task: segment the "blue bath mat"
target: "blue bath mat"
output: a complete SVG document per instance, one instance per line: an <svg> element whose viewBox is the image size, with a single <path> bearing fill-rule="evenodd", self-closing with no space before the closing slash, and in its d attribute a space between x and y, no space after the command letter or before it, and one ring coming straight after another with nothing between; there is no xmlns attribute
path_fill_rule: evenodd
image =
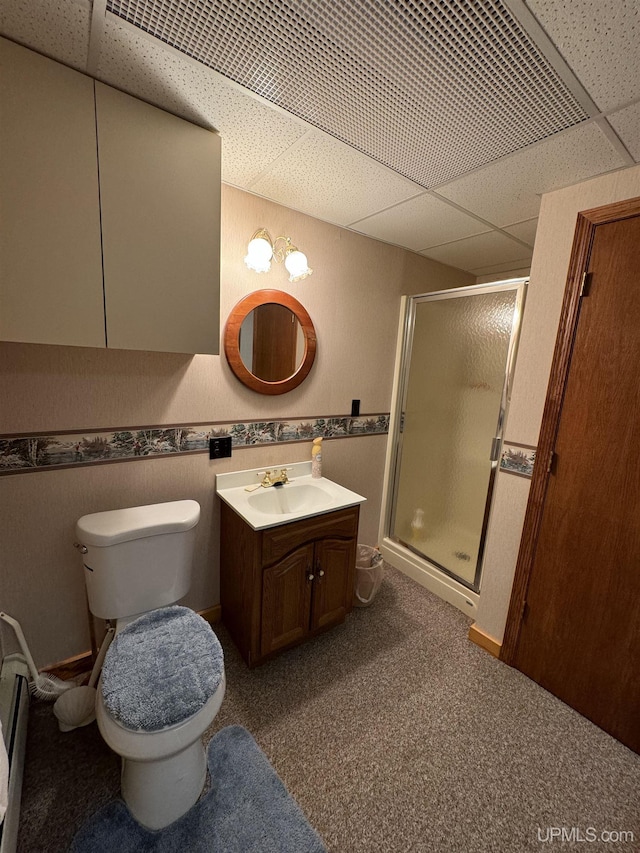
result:
<svg viewBox="0 0 640 853"><path fill-rule="evenodd" d="M239 726L229 726L216 734L208 746L208 761L211 777L211 788L184 816L163 830L153 831L144 828L133 819L123 801L117 800L102 808L85 823L73 840L70 853L114 853L215 853L326 853L326 848L282 783L266 757L247 730Z"/></svg>

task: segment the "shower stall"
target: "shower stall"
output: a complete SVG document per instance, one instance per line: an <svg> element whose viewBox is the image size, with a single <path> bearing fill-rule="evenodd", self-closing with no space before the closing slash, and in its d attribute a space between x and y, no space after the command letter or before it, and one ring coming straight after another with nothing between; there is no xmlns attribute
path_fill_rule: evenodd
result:
<svg viewBox="0 0 640 853"><path fill-rule="evenodd" d="M403 302L386 471L379 545L386 560L470 615L475 613L481 581L483 551L489 518L493 485L498 463L527 279L513 279L488 285L479 285L402 298Z"/></svg>

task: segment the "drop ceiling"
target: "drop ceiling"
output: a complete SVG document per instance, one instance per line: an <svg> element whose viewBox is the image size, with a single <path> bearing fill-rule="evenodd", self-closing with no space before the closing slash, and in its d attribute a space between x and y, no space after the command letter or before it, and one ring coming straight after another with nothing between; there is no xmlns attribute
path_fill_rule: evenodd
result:
<svg viewBox="0 0 640 853"><path fill-rule="evenodd" d="M219 131L223 139L223 181L311 215L482 276L528 268L531 258L541 194L640 162L640 2L632 0L299 0L93 0L0 0L1 34L183 117Z"/></svg>

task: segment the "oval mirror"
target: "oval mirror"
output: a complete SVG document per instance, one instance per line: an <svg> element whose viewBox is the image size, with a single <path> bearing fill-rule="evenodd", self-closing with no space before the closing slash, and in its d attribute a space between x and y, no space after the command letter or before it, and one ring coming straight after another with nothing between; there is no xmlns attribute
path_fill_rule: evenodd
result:
<svg viewBox="0 0 640 853"><path fill-rule="evenodd" d="M312 367L316 351L316 338L314 326L305 308L293 297L281 291L266 289L255 292L240 300L230 313L224 332L224 346L226 358L235 376L250 389L265 394L282 394L294 389L305 379Z"/></svg>

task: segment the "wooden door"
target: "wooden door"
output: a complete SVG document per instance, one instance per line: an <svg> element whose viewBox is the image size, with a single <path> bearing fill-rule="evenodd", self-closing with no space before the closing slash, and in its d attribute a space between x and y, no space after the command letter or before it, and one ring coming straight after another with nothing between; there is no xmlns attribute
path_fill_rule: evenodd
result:
<svg viewBox="0 0 640 853"><path fill-rule="evenodd" d="M613 208L587 212L578 227L563 319L557 345L540 445L505 638L503 658L635 751L640 752L640 463L640 277L640 200ZM580 267L587 272L585 294L579 297Z"/></svg>
<svg viewBox="0 0 640 853"><path fill-rule="evenodd" d="M297 549L275 565L263 571L262 622L260 651L263 656L299 640L308 633L312 583L313 583L313 542Z"/></svg>
<svg viewBox="0 0 640 853"><path fill-rule="evenodd" d="M354 585L355 550L353 541L348 541L337 539L326 539L316 543L315 558L314 584L311 617L311 631L342 622L350 608Z"/></svg>

